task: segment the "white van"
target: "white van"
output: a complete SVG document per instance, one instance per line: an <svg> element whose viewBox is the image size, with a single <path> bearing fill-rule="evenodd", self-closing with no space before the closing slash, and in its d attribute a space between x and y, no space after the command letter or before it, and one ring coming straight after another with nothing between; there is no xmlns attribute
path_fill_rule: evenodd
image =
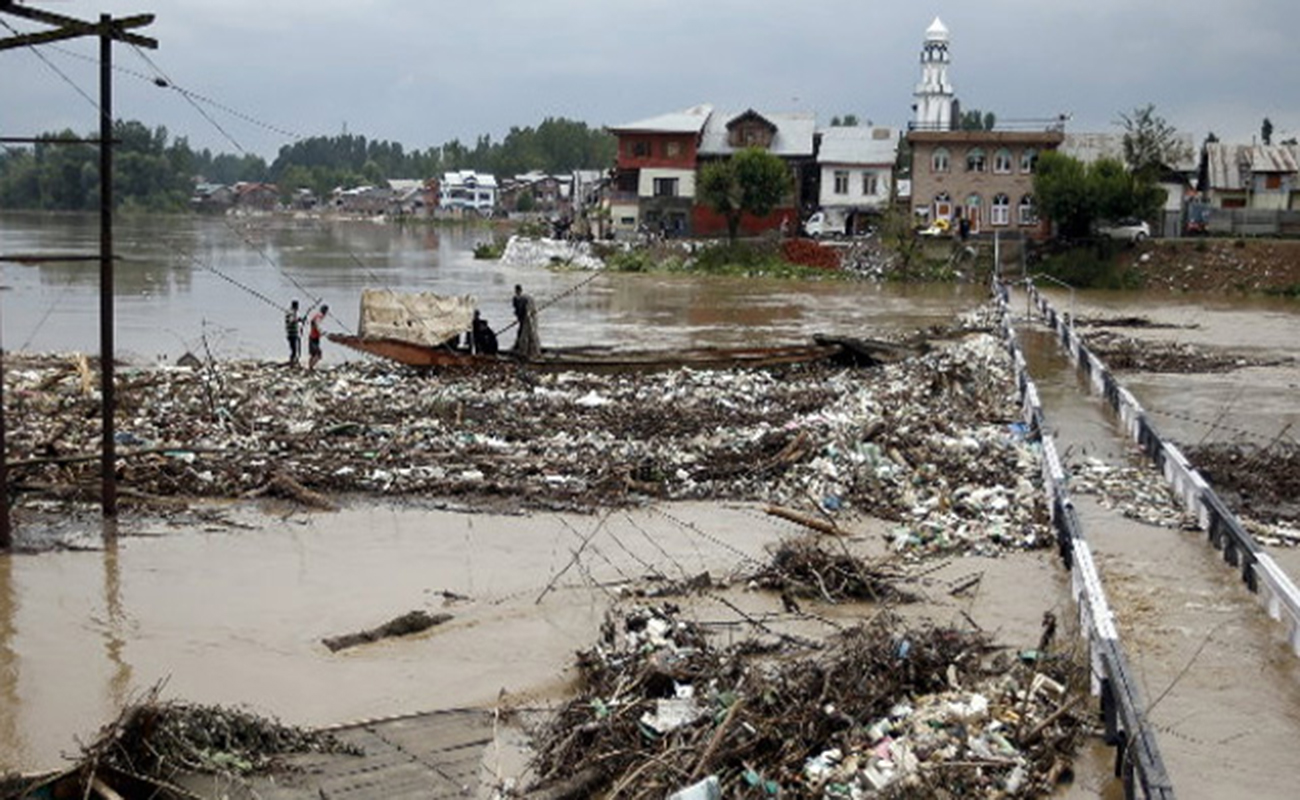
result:
<svg viewBox="0 0 1300 800"><path fill-rule="evenodd" d="M803 224L803 230L806 235L813 238L836 236L844 235L847 218L844 212L824 209L813 213Z"/></svg>

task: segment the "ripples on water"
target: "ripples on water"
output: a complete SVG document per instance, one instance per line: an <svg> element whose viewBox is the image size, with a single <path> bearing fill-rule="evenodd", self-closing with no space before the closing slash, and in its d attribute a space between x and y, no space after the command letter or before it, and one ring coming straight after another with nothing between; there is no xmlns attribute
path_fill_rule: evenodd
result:
<svg viewBox="0 0 1300 800"><path fill-rule="evenodd" d="M209 349L218 357L282 358L284 354L281 305L296 297L306 305L320 299L331 306L336 331L355 328L361 290L370 287L476 296L487 320L499 329L512 319L508 297L518 282L542 304L584 281L587 274L503 265L472 258L472 245L492 237L490 228L260 218L122 217L114 228L121 260L116 267L116 340L120 357L144 363ZM727 345L800 342L819 332L864 336L940 323L984 297L980 288L949 285L911 286L837 282L819 283L683 276L604 274L544 310L541 318L543 344L644 346ZM98 352L99 279L97 262L69 262L27 266L4 263L3 336L10 350ZM98 220L92 216L18 213L0 219L0 251L7 253L97 253ZM350 357L333 347L326 360Z"/></svg>

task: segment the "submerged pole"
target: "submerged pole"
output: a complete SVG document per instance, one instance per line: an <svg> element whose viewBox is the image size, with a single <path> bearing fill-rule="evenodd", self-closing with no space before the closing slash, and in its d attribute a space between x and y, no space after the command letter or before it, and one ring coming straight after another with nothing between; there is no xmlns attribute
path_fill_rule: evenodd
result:
<svg viewBox="0 0 1300 800"><path fill-rule="evenodd" d="M114 352L113 267L113 233L112 80L112 20L109 14L100 15L100 218L100 319L102 420L101 509L104 517L115 518L117 511L115 432Z"/></svg>

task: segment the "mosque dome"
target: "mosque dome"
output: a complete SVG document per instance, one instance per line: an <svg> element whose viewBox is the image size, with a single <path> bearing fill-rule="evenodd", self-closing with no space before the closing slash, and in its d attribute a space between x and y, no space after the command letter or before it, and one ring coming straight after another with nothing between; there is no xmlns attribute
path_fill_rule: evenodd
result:
<svg viewBox="0 0 1300 800"><path fill-rule="evenodd" d="M926 40L933 42L947 42L949 39L949 30L943 23L940 18L936 17L931 25L926 32Z"/></svg>

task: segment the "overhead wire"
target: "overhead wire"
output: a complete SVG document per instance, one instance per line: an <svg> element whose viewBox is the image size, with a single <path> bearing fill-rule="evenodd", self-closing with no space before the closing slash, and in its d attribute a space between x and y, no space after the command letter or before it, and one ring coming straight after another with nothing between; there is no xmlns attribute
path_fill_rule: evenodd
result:
<svg viewBox="0 0 1300 800"><path fill-rule="evenodd" d="M117 64L112 65L113 70L159 87L175 91L210 125L240 153L247 155L248 151L237 138L199 104L204 104L250 124L286 138L293 142L303 139L303 135L257 118L180 85L138 46L131 46L144 64L152 71L152 75ZM320 304L323 298L312 294L305 286L286 270L263 248L246 236L223 217L222 221L224 225L311 301L308 310ZM260 300L281 308L279 304L258 291L190 255L182 254L201 268L251 294ZM39 59L95 108L99 110L99 104L35 46L28 46ZM389 288L351 249L345 247L346 254L355 264L363 269L369 278ZM48 44L45 46L69 57L95 63L97 59L69 49ZM3 25L16 35L18 31L1 19ZM337 317L333 322L349 330Z"/></svg>
<svg viewBox="0 0 1300 800"><path fill-rule="evenodd" d="M34 44L28 44L27 48L52 71L93 107L97 113L101 113L100 103L79 86L64 72L49 59ZM15 36L21 35L19 31L2 18L0 18L0 24Z"/></svg>

